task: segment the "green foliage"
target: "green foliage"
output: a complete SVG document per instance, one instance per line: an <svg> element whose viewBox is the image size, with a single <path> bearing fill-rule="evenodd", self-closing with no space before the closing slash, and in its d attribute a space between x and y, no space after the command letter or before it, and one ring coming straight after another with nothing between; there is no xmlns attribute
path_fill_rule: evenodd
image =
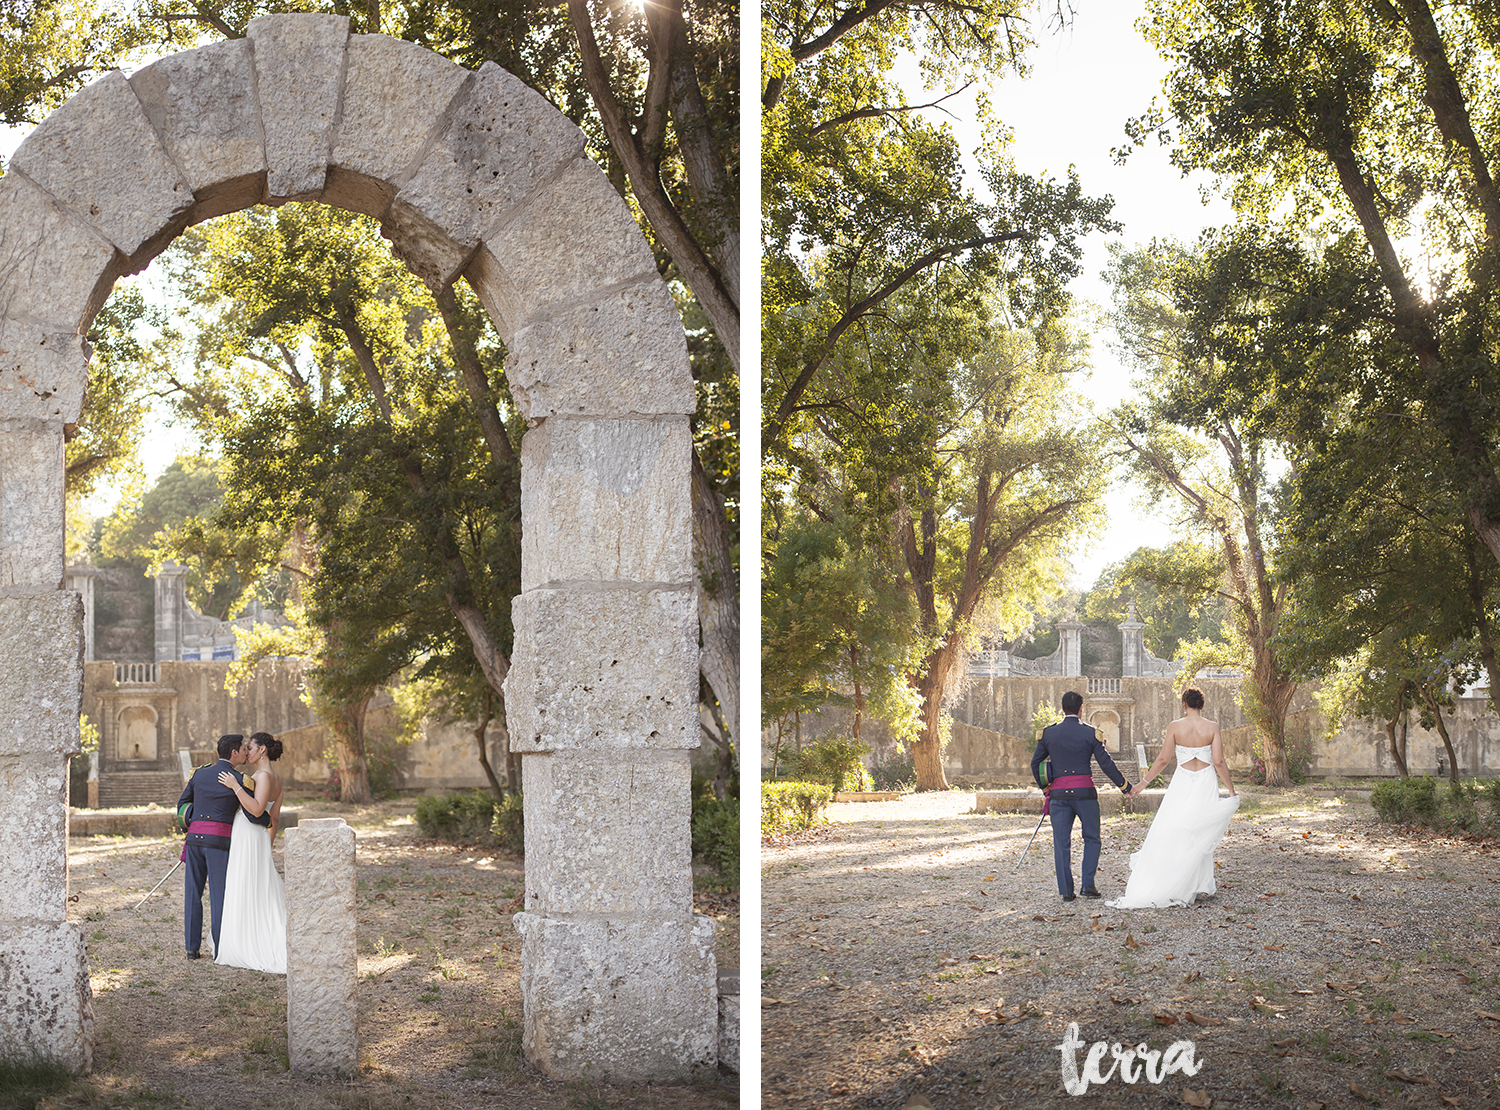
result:
<svg viewBox="0 0 1500 1110"><path fill-rule="evenodd" d="M1288 776L1293 784L1301 785L1308 781L1314 754L1311 739L1304 734L1289 734L1286 738ZM1267 778L1266 752L1260 738L1256 737L1252 742L1251 781L1257 785L1265 785Z"/></svg>
<svg viewBox="0 0 1500 1110"><path fill-rule="evenodd" d="M524 812L523 797L519 789L514 789L507 792L504 798L495 805L490 831L505 849L517 855L524 855Z"/></svg>
<svg viewBox="0 0 1500 1110"><path fill-rule="evenodd" d="M713 865L722 877L734 888L739 886L740 814L738 795L731 794L726 800L720 801L710 790L705 794L694 795L691 821L692 853Z"/></svg>
<svg viewBox="0 0 1500 1110"><path fill-rule="evenodd" d="M1224 573L1223 556L1194 541L1186 539L1160 549L1140 547L1124 559L1105 568L1082 599L1083 618L1092 623L1106 623L1111 631L1128 616L1132 602L1138 619L1147 626L1143 631L1147 648L1162 659L1177 659L1183 644L1196 640L1224 642L1230 615L1226 600L1217 590Z"/></svg>
<svg viewBox="0 0 1500 1110"><path fill-rule="evenodd" d="M885 723L898 740L914 737L919 726L915 694L905 677L929 647L917 629L918 613L911 595L896 588L896 573L883 549L863 543L858 522L836 509L827 520L801 507L790 507L779 527L762 582L762 718L766 725L830 704L866 710Z"/></svg>
<svg viewBox="0 0 1500 1110"><path fill-rule="evenodd" d="M493 836L492 827L495 821L498 802L491 792L478 790L437 796L424 796L418 800L415 817L418 826L424 835L439 839L464 843L489 843Z"/></svg>
<svg viewBox="0 0 1500 1110"><path fill-rule="evenodd" d="M761 801L761 836L771 836L780 833L800 831L826 820L825 811L832 800L833 788L827 784L790 781L762 782Z"/></svg>
<svg viewBox="0 0 1500 1110"><path fill-rule="evenodd" d="M1040 742L1042 731L1053 724L1058 723L1062 720L1062 711L1060 706L1043 702L1039 702L1032 715L1030 722L1030 736L1033 744Z"/></svg>
<svg viewBox="0 0 1500 1110"><path fill-rule="evenodd" d="M1500 779L1474 780L1448 783L1440 790L1436 779L1424 776L1419 778L1401 778L1376 784L1371 793L1371 804L1380 820L1391 823L1420 825L1446 832L1460 832L1500 841Z"/></svg>
<svg viewBox="0 0 1500 1110"><path fill-rule="evenodd" d="M71 1085L74 1077L63 1065L47 1061L27 1062L12 1059L0 1061L0 1106L31 1108L54 1100L47 1097L62 1092Z"/></svg>
<svg viewBox="0 0 1500 1110"><path fill-rule="evenodd" d="M834 735L824 735L800 751L783 757L783 777L826 783L836 792L869 790L870 779L863 763L863 756L870 751L868 746L851 738Z"/></svg>
<svg viewBox="0 0 1500 1110"><path fill-rule="evenodd" d="M98 727L85 714L80 716L80 736L81 748L84 753L96 752L99 750L100 734Z"/></svg>
<svg viewBox="0 0 1500 1110"><path fill-rule="evenodd" d="M916 782L914 754L908 749L892 752L883 759L878 755L872 762L870 769L872 789L880 791L895 791L908 792L914 789Z"/></svg>

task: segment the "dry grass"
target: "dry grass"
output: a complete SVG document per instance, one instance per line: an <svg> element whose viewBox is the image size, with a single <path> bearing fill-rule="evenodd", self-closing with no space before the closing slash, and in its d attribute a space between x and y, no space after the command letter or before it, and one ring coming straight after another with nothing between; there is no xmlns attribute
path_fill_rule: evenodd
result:
<svg viewBox="0 0 1500 1110"><path fill-rule="evenodd" d="M302 799L302 816L342 816L356 829L360 1071L347 1081L292 1078L287 1063L284 977L219 966L207 958L188 962L184 956L181 871L138 911L133 908L175 861L180 841L157 837L76 838L70 843L70 918L84 927L95 1007L95 1066L93 1075L73 1081L0 1075L0 1106L80 1110L151 1108L226 1110L405 1110L415 1108L535 1107L540 1110L623 1107L672 1109L725 1106L735 1100L737 1089L710 1076L695 1085L575 1084L545 1079L525 1061L520 1045L519 939L510 923L525 881L519 857L461 848L419 837L409 804L384 803L358 809ZM738 953L721 936L720 966L736 966ZM737 935L737 911L720 913L728 937Z"/></svg>

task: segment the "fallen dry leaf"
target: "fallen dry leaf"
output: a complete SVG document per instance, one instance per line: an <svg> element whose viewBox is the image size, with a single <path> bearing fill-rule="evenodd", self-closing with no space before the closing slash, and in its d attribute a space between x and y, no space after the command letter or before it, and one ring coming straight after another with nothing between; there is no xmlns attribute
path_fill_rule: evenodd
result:
<svg viewBox="0 0 1500 1110"><path fill-rule="evenodd" d="M1128 932L1123 946L1133 949L1142 947L1142 945L1134 940L1133 936Z"/></svg>
<svg viewBox="0 0 1500 1110"><path fill-rule="evenodd" d="M1457 1098L1444 1096L1440 1096L1442 1101L1447 1104L1451 1105L1458 1108L1461 1104Z"/></svg>
<svg viewBox="0 0 1500 1110"><path fill-rule="evenodd" d="M1384 1074L1386 1078L1393 1079L1412 1084L1429 1085L1434 1085L1434 1081L1425 1077L1412 1076L1402 1071L1393 1069L1385 1072Z"/></svg>
<svg viewBox="0 0 1500 1110"><path fill-rule="evenodd" d="M902 1110L934 1110L934 1104L925 1096L919 1093L913 1093L904 1104Z"/></svg>
<svg viewBox="0 0 1500 1110"><path fill-rule="evenodd" d="M1177 1023L1179 1019L1173 1015L1167 1014L1157 1014L1153 1017L1156 1023L1163 1026L1171 1026Z"/></svg>
<svg viewBox="0 0 1500 1110"><path fill-rule="evenodd" d="M1197 1015L1190 1011L1184 1013L1184 1020L1202 1026L1210 1026L1220 1024L1217 1020L1202 1016Z"/></svg>
<svg viewBox="0 0 1500 1110"><path fill-rule="evenodd" d="M1365 1091L1351 1079L1349 1085L1350 1093L1363 1100L1373 1103L1375 1100L1374 1096Z"/></svg>
<svg viewBox="0 0 1500 1110"><path fill-rule="evenodd" d="M1186 975L1183 980L1184 983L1191 983L1201 978L1201 972L1195 971Z"/></svg>
<svg viewBox="0 0 1500 1110"><path fill-rule="evenodd" d="M1299 1038L1294 1036L1279 1042L1274 1042L1273 1047L1280 1049L1286 1049L1299 1044L1300 1042Z"/></svg>
<svg viewBox="0 0 1500 1110"><path fill-rule="evenodd" d="M1476 1014L1481 1017L1493 1021L1500 1022L1500 1013L1496 1013L1477 1009Z"/></svg>
<svg viewBox="0 0 1500 1110"><path fill-rule="evenodd" d="M1092 923L1091 928L1092 931L1104 931L1104 926L1101 920L1095 918Z"/></svg>
<svg viewBox="0 0 1500 1110"><path fill-rule="evenodd" d="M1187 1105L1203 1110L1212 1107L1213 1101L1206 1090L1193 1090L1189 1088L1183 1088L1182 1093L1183 1102Z"/></svg>

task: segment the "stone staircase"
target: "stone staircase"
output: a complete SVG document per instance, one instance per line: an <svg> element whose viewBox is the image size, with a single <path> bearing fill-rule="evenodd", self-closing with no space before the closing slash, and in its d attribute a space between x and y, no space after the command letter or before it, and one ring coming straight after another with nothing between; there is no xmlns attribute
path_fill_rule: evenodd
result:
<svg viewBox="0 0 1500 1110"><path fill-rule="evenodd" d="M122 772L101 773L99 780L99 808L141 807L153 802L166 808L174 808L183 788L181 773L173 771L126 771Z"/></svg>

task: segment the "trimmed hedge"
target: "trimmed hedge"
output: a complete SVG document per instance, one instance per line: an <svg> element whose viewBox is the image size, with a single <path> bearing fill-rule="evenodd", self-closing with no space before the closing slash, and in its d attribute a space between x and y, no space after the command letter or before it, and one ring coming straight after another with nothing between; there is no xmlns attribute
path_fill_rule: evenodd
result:
<svg viewBox="0 0 1500 1110"><path fill-rule="evenodd" d="M790 781L762 782L761 802L762 836L805 829L824 821L826 809L832 800L833 788L828 784Z"/></svg>
<svg viewBox="0 0 1500 1110"><path fill-rule="evenodd" d="M707 799L694 798L691 826L692 852L714 866L722 878L736 890L739 886L739 857L740 813L738 796L731 794L725 801L720 801L710 793Z"/></svg>
<svg viewBox="0 0 1500 1110"><path fill-rule="evenodd" d="M1449 832L1463 832L1500 840L1500 779L1476 780L1448 784L1443 788L1435 778L1424 776L1380 782L1372 788L1371 804L1382 821L1426 826Z"/></svg>
<svg viewBox="0 0 1500 1110"><path fill-rule="evenodd" d="M491 844L496 840L495 826L500 817L512 811L518 824L521 810L520 793L509 792L503 804L489 791L475 790L438 796L425 796L418 799L415 817L418 826L424 835L453 842ZM520 839L518 835L514 845L505 844L514 851L520 851Z"/></svg>

